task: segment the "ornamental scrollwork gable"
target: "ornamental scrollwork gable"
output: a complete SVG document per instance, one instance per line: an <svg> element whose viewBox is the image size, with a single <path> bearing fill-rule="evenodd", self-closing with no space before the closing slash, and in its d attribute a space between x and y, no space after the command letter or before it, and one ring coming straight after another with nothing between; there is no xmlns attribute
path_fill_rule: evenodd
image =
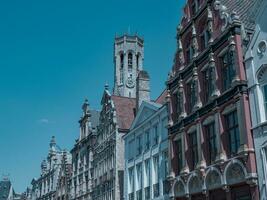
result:
<svg viewBox="0 0 267 200"><path fill-rule="evenodd" d="M222 4L221 0L216 0L214 3L214 10L218 11L220 16L220 19L224 22L221 28L221 31L223 31L230 25L235 21L239 21L239 17L236 12L232 12L230 15L226 6Z"/></svg>

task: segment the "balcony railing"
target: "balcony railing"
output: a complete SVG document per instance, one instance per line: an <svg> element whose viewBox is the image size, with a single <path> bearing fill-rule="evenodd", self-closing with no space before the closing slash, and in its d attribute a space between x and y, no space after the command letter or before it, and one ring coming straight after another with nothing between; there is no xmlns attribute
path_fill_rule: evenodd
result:
<svg viewBox="0 0 267 200"><path fill-rule="evenodd" d="M157 184L153 184L153 196L154 198L159 197L159 183L155 183Z"/></svg>
<svg viewBox="0 0 267 200"><path fill-rule="evenodd" d="M142 200L142 189L141 189L137 191L136 194L136 200Z"/></svg>
<svg viewBox="0 0 267 200"><path fill-rule="evenodd" d="M145 200L150 200L150 186L149 186L145 188Z"/></svg>
<svg viewBox="0 0 267 200"><path fill-rule="evenodd" d="M129 196L129 200L134 200L134 193L133 192L128 195Z"/></svg>

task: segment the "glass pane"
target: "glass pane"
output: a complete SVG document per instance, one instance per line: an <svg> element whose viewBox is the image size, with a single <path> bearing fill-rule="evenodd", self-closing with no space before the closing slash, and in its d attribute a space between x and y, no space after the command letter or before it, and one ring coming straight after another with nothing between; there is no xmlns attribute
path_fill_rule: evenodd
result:
<svg viewBox="0 0 267 200"><path fill-rule="evenodd" d="M264 97L264 101L265 109L265 115L267 119L267 84L263 87L264 93L263 91L264 95L263 93Z"/></svg>

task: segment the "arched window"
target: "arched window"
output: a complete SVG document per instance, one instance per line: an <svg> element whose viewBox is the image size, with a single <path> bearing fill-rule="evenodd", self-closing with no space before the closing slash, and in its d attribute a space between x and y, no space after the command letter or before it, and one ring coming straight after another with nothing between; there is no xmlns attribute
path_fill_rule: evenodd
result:
<svg viewBox="0 0 267 200"><path fill-rule="evenodd" d="M130 73L132 71L133 63L133 55L134 54L130 53L128 55L128 69Z"/></svg>
<svg viewBox="0 0 267 200"><path fill-rule="evenodd" d="M139 63L140 65L139 60L140 56L141 55L137 54L136 59L136 65L138 70L139 68Z"/></svg>
<svg viewBox="0 0 267 200"><path fill-rule="evenodd" d="M122 85L123 81L123 74L124 60L124 56L122 53L120 56L120 82Z"/></svg>
<svg viewBox="0 0 267 200"><path fill-rule="evenodd" d="M265 113L265 121L267 121L267 64L266 64L262 66L260 72L258 74L258 80L261 90L262 96L262 100L264 105Z"/></svg>

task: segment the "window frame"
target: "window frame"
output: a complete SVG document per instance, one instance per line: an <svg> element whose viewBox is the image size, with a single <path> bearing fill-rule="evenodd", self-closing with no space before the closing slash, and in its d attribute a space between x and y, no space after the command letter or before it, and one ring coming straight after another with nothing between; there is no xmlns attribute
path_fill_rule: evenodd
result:
<svg viewBox="0 0 267 200"><path fill-rule="evenodd" d="M193 132L189 133L189 149L191 149L191 161L192 169L195 169L197 165L199 157L198 159L198 145L197 132L195 129Z"/></svg>
<svg viewBox="0 0 267 200"><path fill-rule="evenodd" d="M206 138L207 142L208 152L208 160L210 164L214 162L216 160L216 156L218 152L217 141L217 137L215 127L215 122L213 121L206 125L205 126Z"/></svg>
<svg viewBox="0 0 267 200"><path fill-rule="evenodd" d="M127 61L128 67L128 71L131 72L132 72L133 66L133 54L134 53L130 52L129 51Z"/></svg>
<svg viewBox="0 0 267 200"><path fill-rule="evenodd" d="M137 138L137 156L140 156L142 153L142 135L139 135L135 138Z"/></svg>
<svg viewBox="0 0 267 200"><path fill-rule="evenodd" d="M239 147L240 147L240 132L239 128L238 117L237 110L233 110L225 115L225 124L226 132L228 135L229 152L230 156L234 156L237 155ZM229 125L231 122L229 121L232 120L232 125L230 128ZM231 134L231 131L235 131L233 132ZM233 141L231 140L234 139ZM233 146L234 143L234 148ZM231 119L230 118L231 116Z"/></svg>
<svg viewBox="0 0 267 200"><path fill-rule="evenodd" d="M178 163L177 165L178 169L178 173L180 173L183 167L183 151L182 138L179 138L176 142L175 140L176 144L177 154L177 159Z"/></svg>
<svg viewBox="0 0 267 200"><path fill-rule="evenodd" d="M263 101L265 112L265 121L267 121L267 82L265 83L263 83L261 87L262 87L262 91Z"/></svg>
<svg viewBox="0 0 267 200"><path fill-rule="evenodd" d="M233 60L234 58L233 59L234 53L228 50L223 54L222 53L221 59L221 63L222 81L222 90L225 91L231 88L233 79L234 79L235 73L234 75L234 70L235 64Z"/></svg>
<svg viewBox="0 0 267 200"><path fill-rule="evenodd" d="M261 152L262 160L262 165L263 169L264 177L265 182L267 181L267 143L263 144L265 145L262 145L260 152ZM265 191L267 194L267 185L265 184Z"/></svg>
<svg viewBox="0 0 267 200"><path fill-rule="evenodd" d="M212 85L212 79L213 81L212 76L212 71L211 67L207 67L202 73L203 73L203 77L204 93L204 99L206 103L209 101L212 95L213 86Z"/></svg>

